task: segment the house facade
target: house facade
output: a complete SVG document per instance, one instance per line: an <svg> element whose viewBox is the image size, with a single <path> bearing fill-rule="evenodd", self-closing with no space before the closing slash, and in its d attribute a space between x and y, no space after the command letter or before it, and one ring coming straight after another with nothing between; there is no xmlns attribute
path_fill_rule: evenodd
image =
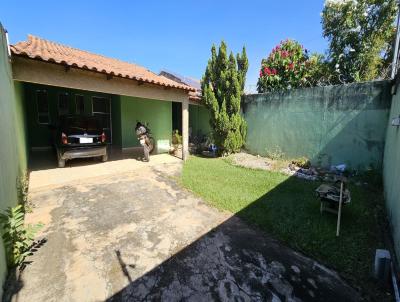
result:
<svg viewBox="0 0 400 302"><path fill-rule="evenodd" d="M171 134L174 129L173 114L179 108L179 123L179 130L183 137L183 159L187 156L189 142L190 124L197 131L209 122L206 114L201 111L199 115L199 99L195 94L196 88L154 73L141 66L102 56L29 35L27 40L10 46L13 80L20 83L18 88L23 96L26 116L26 125L29 150L36 151L51 147L51 136L49 125L56 124L60 116L71 114L94 115L100 117L109 144L122 149L127 149L139 146L134 131L135 124L139 121L148 125L155 139L157 153L168 152L171 142ZM207 118L205 123L198 121L203 117ZM190 121L190 112L194 114Z"/></svg>

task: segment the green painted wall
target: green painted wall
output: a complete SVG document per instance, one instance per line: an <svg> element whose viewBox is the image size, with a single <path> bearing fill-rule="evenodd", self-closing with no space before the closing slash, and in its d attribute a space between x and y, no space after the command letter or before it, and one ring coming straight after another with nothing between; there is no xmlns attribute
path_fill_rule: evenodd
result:
<svg viewBox="0 0 400 302"><path fill-rule="evenodd" d="M26 109L24 99L25 97L23 83L14 80L15 103L16 113L16 119L15 128L18 154L20 165L20 173L26 173L29 154L28 145L28 141L26 117Z"/></svg>
<svg viewBox="0 0 400 302"><path fill-rule="evenodd" d="M136 147L140 146L135 134L134 129L137 121L148 124L156 141L156 152L168 152L168 147L171 141L172 131L172 102L163 101L121 96L120 98L121 112L122 146L123 148Z"/></svg>
<svg viewBox="0 0 400 302"><path fill-rule="evenodd" d="M112 95L111 103L112 119L112 125L113 145L122 146L122 142L121 121L121 107L120 96L114 95Z"/></svg>
<svg viewBox="0 0 400 302"><path fill-rule="evenodd" d="M264 155L277 149L282 151L289 158L307 156L315 165L328 166L345 162L350 167L356 169L365 169L371 165L380 169L382 165L384 146L390 102L390 90L389 83L385 81L380 82L360 83L348 85L321 87L298 89L285 92L250 95L245 96L243 109L248 128L246 147L251 153Z"/></svg>
<svg viewBox="0 0 400 302"><path fill-rule="evenodd" d="M203 106L193 105L189 105L189 125L192 129L192 135L207 135L211 132L211 128L209 123L210 117L210 116L209 112L207 108Z"/></svg>
<svg viewBox="0 0 400 302"><path fill-rule="evenodd" d="M392 228L392 234L397 256L397 259L400 259L400 127L391 126L392 119L398 117L400 114L400 88L398 85L396 95L392 96L391 107L386 135L386 140L384 157L383 172L384 189L387 212Z"/></svg>
<svg viewBox="0 0 400 302"><path fill-rule="evenodd" d="M95 92L71 89L67 88L50 86L28 83L23 84L25 91L25 103L27 115L28 135L30 148L51 146L51 134L48 125L38 123L36 95L37 90L45 90L47 93L49 103L50 123L55 123L58 118L58 111L57 107L59 95L67 93L69 101L69 114L76 114L75 107L76 109L75 95L82 95L84 98L84 114L88 115L92 114L92 96L111 98L112 127L113 143L115 145L121 145L121 137L120 104L119 96L104 94Z"/></svg>
<svg viewBox="0 0 400 302"><path fill-rule="evenodd" d="M3 210L10 206L15 206L17 203L17 191L16 187L17 179L27 170L27 155L25 141L26 141L24 120L23 93L22 85L19 83L14 83L12 79L12 72L10 62L7 53L7 45L4 30L0 23L0 110L1 114L0 125L0 135L1 139L0 150L0 210ZM3 284L6 276L6 263L3 243L0 239L0 284ZM0 286L0 297L2 294L2 286Z"/></svg>

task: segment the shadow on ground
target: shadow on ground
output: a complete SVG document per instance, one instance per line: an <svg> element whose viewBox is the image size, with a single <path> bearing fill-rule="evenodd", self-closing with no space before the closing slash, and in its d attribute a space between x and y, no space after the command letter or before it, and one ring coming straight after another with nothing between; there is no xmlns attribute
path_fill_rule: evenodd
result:
<svg viewBox="0 0 400 302"><path fill-rule="evenodd" d="M25 261L18 267L14 267L9 269L6 281L5 280L4 287L5 289L3 294L2 301L12 301L12 298L18 295L18 293L24 286L24 282L22 279L22 274L25 268L30 265L33 261ZM47 242L46 238L43 238L34 242L30 250L30 254L31 256L35 254Z"/></svg>
<svg viewBox="0 0 400 302"><path fill-rule="evenodd" d="M64 184L52 189L38 189L30 195L38 206L35 210L39 217L48 219L44 233L49 242L31 259L33 263L26 268L21 279L15 279L16 288L14 292L19 301L99 301L321 301L361 301L360 294L346 283L338 274L315 261L295 251L256 228L243 222L241 218L250 215L268 215L268 202L284 193L293 200L298 192L293 191L292 177L233 216L218 211L205 205L203 201L181 187L177 182L176 165L161 165L139 169L128 173L108 175ZM283 204L281 215L283 221L297 218L288 216ZM315 211L319 216L319 205L315 201ZM344 225L350 222L344 215ZM301 210L302 203L299 201L297 210Z"/></svg>
<svg viewBox="0 0 400 302"><path fill-rule="evenodd" d="M135 268L135 264L128 265L123 261L124 255L130 251L117 251L116 256L121 266L121 270L129 284L124 288L107 299L107 301L328 301L361 301L361 294L351 287L335 272L300 253L295 251L261 231L244 222L240 219L249 215L268 215L267 202L283 192L292 196L296 196L296 192L291 191L293 187L291 177L287 182L283 183L267 194L263 196L244 209L176 253L164 262L138 278L132 278ZM290 219L283 206L281 216ZM316 201L315 210L319 213L319 206Z"/></svg>

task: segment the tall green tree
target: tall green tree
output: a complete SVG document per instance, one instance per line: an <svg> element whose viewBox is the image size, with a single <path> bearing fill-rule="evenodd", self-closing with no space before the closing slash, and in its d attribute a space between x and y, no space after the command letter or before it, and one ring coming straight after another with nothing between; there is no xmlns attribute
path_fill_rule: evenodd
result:
<svg viewBox="0 0 400 302"><path fill-rule="evenodd" d="M397 10L396 0L326 0L322 15L323 34L329 41L329 59L332 71L336 74L337 81L346 82L371 80L377 78L382 70L388 67L391 58L392 48L395 32L395 21Z"/></svg>
<svg viewBox="0 0 400 302"><path fill-rule="evenodd" d="M216 145L220 154L236 152L244 145L246 134L246 123L240 113L241 97L243 93L248 67L248 60L244 46L241 53L235 57L232 52L227 56L227 45L222 41L217 52L214 44L211 49L211 57L208 62L205 73L202 79L202 95L204 103L209 109L211 114L210 124L213 130L212 134Z"/></svg>

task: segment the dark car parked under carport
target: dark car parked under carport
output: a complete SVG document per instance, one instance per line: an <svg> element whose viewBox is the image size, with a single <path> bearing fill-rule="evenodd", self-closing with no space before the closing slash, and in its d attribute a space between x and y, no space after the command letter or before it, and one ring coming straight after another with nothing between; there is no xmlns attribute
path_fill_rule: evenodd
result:
<svg viewBox="0 0 400 302"><path fill-rule="evenodd" d="M87 116L69 115L60 117L59 123L50 127L53 129L53 143L57 153L58 167L64 167L67 160L78 158L100 157L103 162L107 161L108 157L107 153L106 136L104 131L101 126L101 122L96 116Z"/></svg>

